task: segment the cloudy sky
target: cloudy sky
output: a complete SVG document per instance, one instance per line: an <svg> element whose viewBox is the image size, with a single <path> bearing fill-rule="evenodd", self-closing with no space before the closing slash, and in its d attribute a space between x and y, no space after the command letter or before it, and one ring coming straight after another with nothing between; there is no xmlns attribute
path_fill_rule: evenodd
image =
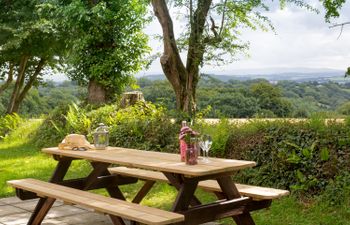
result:
<svg viewBox="0 0 350 225"><path fill-rule="evenodd" d="M249 58L241 57L240 60L228 65L218 67L206 66L202 68L202 72L213 72L223 74L238 74L247 71L269 70L279 68L326 68L344 70L350 65L350 25L344 28L342 35L338 38L340 32L340 28L329 29L330 24L325 23L324 16L324 12L319 4L319 0L310 0L311 4L316 7L321 9L321 13L317 14L294 6L289 6L282 10L278 7L272 7L269 12L263 13L270 18L276 30L276 33L270 32L243 30L242 39L250 42ZM343 7L340 18L332 21L332 23L340 23L350 21L350 3L348 2ZM154 21L145 29L149 35L162 33L158 21ZM162 73L158 58L153 63L148 71L141 72L141 75L145 74ZM154 51L162 51L159 41L151 40L150 44ZM181 23L175 22L175 31L178 35L181 29Z"/></svg>

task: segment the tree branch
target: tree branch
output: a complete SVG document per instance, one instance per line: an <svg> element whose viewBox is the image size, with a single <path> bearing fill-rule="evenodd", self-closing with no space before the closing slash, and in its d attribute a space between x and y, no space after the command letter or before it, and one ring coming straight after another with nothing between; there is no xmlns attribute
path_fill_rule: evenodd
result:
<svg viewBox="0 0 350 225"><path fill-rule="evenodd" d="M227 1L228 0L225 0L224 3L222 17L221 21L221 25L219 33L219 36L221 36L224 26L225 16Z"/></svg>
<svg viewBox="0 0 350 225"><path fill-rule="evenodd" d="M7 109L7 113L10 114L14 112L15 103L18 96L21 88L23 84L25 75L25 72L27 68L27 64L30 57L25 55L21 57L20 65L19 66L17 78L15 84L15 86L12 92L10 101Z"/></svg>
<svg viewBox="0 0 350 225"><path fill-rule="evenodd" d="M210 16L210 20L212 24L210 30L211 28L212 33L213 32L215 37L217 38L219 35L216 30L216 29L219 27L215 25L215 23L214 19Z"/></svg>
<svg viewBox="0 0 350 225"><path fill-rule="evenodd" d="M331 26L329 26L330 30L332 28L338 27L342 27L341 28L340 32L337 38L338 40L341 36L345 25L349 25L350 23L350 22L344 22L346 23L335 24Z"/></svg>
<svg viewBox="0 0 350 225"><path fill-rule="evenodd" d="M17 104L18 103L22 102L26 95L33 85L35 81L36 81L38 76L42 70L46 62L47 61L43 58L41 58L35 70L31 76L30 77L28 81L25 86L16 100Z"/></svg>

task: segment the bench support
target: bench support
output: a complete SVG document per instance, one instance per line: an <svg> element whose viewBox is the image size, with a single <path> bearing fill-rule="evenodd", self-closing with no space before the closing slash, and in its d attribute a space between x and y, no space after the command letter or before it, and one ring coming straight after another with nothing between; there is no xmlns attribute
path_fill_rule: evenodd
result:
<svg viewBox="0 0 350 225"><path fill-rule="evenodd" d="M54 198L40 198L40 199L34 211L27 224L28 225L40 225L44 219L48 212L52 206L54 204L55 200Z"/></svg>
<svg viewBox="0 0 350 225"><path fill-rule="evenodd" d="M236 187L230 176L227 176L223 177L217 178L217 181L221 189L223 194L228 200L237 198L241 197L241 196ZM245 210L241 215L233 216L233 218L237 225L255 225L255 223L250 214L248 210Z"/></svg>
<svg viewBox="0 0 350 225"><path fill-rule="evenodd" d="M132 201L134 203L140 203L142 200L144 198L154 185L155 183L155 181L145 181L145 183L139 191Z"/></svg>
<svg viewBox="0 0 350 225"><path fill-rule="evenodd" d="M172 186L174 186L179 192L183 187L184 182L185 184L185 178L180 176L179 174L165 173L163 173L169 181ZM190 205L192 206L201 205L201 203L199 199L194 195L194 191L190 200ZM195 187L196 189L198 185L198 181L194 181L196 182ZM186 183L191 183L187 181L189 180L187 178L187 180ZM176 202L175 204L177 204Z"/></svg>
<svg viewBox="0 0 350 225"><path fill-rule="evenodd" d="M116 216L110 215L109 216L110 220L112 221L113 225L126 225L122 218Z"/></svg>
<svg viewBox="0 0 350 225"><path fill-rule="evenodd" d="M252 200L247 197L243 197L238 199L228 200L223 200L213 203L205 205L197 206L193 207L188 210L183 212L185 216L186 224L199 224L224 218L231 216L234 216L242 214L246 205Z"/></svg>

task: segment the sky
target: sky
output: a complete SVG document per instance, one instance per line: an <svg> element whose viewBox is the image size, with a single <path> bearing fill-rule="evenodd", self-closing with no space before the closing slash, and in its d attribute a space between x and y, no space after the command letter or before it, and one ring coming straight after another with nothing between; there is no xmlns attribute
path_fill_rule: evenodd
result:
<svg viewBox="0 0 350 225"><path fill-rule="evenodd" d="M265 12L264 15L268 16L275 28L276 32L265 32L260 30L252 31L243 29L241 39L250 42L249 57L240 57L239 60L227 65L221 66L211 66L205 65L201 70L203 73L231 74L254 73L258 71L265 71L274 72L285 71L308 68L325 68L343 70L350 66L350 25L344 27L344 30L339 38L340 28L328 28L334 23L340 23L350 21L350 2L346 3L342 8L340 18L331 21L331 24L325 22L324 15L324 11L318 0L309 0L310 4L317 8L321 9L320 15L295 6L290 5L281 10L277 5L272 6L269 12ZM149 69L141 72L140 75L157 74L163 73L162 72L158 57L152 64ZM144 30L148 35L161 34L161 28L157 20L155 20ZM158 40L151 40L149 45L153 48L153 52L162 52L161 42ZM174 24L176 37L181 32L181 21L175 21Z"/></svg>

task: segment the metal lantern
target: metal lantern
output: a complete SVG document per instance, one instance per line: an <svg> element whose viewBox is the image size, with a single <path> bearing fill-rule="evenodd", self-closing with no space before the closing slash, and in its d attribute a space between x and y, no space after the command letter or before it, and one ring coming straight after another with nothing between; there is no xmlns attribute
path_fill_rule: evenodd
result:
<svg viewBox="0 0 350 225"><path fill-rule="evenodd" d="M101 149L101 150L106 148L109 144L109 136L108 127L102 123L100 123L93 134L94 140L94 145L96 149Z"/></svg>

